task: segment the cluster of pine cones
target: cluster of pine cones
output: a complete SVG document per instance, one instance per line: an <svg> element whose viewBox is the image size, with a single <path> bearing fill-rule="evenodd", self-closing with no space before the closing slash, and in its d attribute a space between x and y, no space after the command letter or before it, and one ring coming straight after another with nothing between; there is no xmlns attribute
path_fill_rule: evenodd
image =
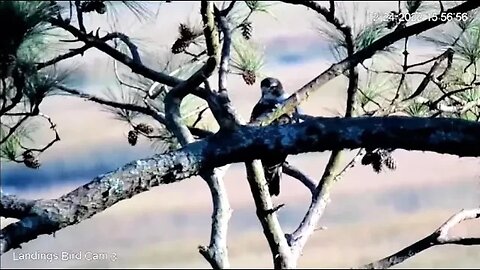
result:
<svg viewBox="0 0 480 270"><path fill-rule="evenodd" d="M100 14L104 14L105 13L107 8L103 0L86 0L88 1L83 1L80 5L80 7L81 11L86 13L95 11L96 12Z"/></svg>
<svg viewBox="0 0 480 270"><path fill-rule="evenodd" d="M394 151L391 149L367 149L366 153L363 157L361 161L362 165L371 165L373 169L376 173L380 173L383 169L383 167L385 167L391 170L395 170L396 168L396 164L394 160L390 154Z"/></svg>
<svg viewBox="0 0 480 270"><path fill-rule="evenodd" d="M137 124L139 125L134 126L134 129L130 130L128 134L127 139L130 145L134 146L137 144L138 138L139 133L147 134L147 135L152 133L155 130L150 125L143 123Z"/></svg>

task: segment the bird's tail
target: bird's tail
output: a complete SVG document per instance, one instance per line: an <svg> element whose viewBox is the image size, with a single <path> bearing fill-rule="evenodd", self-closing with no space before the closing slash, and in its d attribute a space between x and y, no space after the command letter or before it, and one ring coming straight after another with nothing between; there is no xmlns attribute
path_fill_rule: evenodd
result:
<svg viewBox="0 0 480 270"><path fill-rule="evenodd" d="M280 182L282 175L282 165L275 165L277 166L272 166L264 169L265 173L265 177L267 181L269 189L269 192L271 196L278 196L280 192Z"/></svg>

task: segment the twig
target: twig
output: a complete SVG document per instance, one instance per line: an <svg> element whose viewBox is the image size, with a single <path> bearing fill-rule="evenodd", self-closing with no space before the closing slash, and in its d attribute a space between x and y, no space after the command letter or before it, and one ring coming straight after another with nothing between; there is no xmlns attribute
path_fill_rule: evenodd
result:
<svg viewBox="0 0 480 270"><path fill-rule="evenodd" d="M405 27L384 36L375 41L366 48L358 51L351 56L333 65L308 83L295 92L286 100L280 104L274 112L267 113L258 118L253 125L266 125L287 112L293 112L296 107L304 100L308 98L310 94L324 85L332 79L347 71L351 66L355 66L366 59L370 58L378 51L394 43L399 40L408 36L416 35L446 22L446 20L442 20L437 15L425 20ZM480 6L480 2L470 0L458 5L446 11L449 13L462 13L476 8ZM303 2L295 2L294 4L306 4Z"/></svg>
<svg viewBox="0 0 480 270"><path fill-rule="evenodd" d="M113 63L114 73L117 80L120 84L126 86L144 93L148 93L145 90L137 86L129 84L129 83L124 82L121 78L119 73L118 72L118 65L116 60L113 60Z"/></svg>
<svg viewBox="0 0 480 270"><path fill-rule="evenodd" d="M450 230L457 225L466 220L470 220L480 218L480 208L475 208L477 209L462 210L454 215L430 235L403 249L394 254L375 262L359 267L362 269L386 269L398 264L433 246L450 244L461 245L480 245L480 238L475 238L453 237L448 235L449 231Z"/></svg>
<svg viewBox="0 0 480 270"><path fill-rule="evenodd" d="M139 54L137 46L132 42L128 36L122 33L117 33L117 38L118 38L127 45L131 54L133 60L135 64L139 65L143 65Z"/></svg>
<svg viewBox="0 0 480 270"><path fill-rule="evenodd" d="M282 169L283 173L284 173L300 181L301 183L305 185L305 186L311 193L313 195L317 185L313 179L303 173L298 169L292 165L287 162L284 162Z"/></svg>
<svg viewBox="0 0 480 270"><path fill-rule="evenodd" d="M192 127L196 127L196 126L203 118L204 113L210 108L206 107L204 108L198 113L197 118L192 125Z"/></svg>
<svg viewBox="0 0 480 270"><path fill-rule="evenodd" d="M75 0L75 4L76 8L77 17L79 28L81 32L86 33L86 31L85 27L83 23L83 13L81 9L81 4L79 0Z"/></svg>
<svg viewBox="0 0 480 270"><path fill-rule="evenodd" d="M406 73L408 69L408 58L409 54L408 49L408 43L409 37L406 37L404 41L404 49L403 53L404 59L402 66L402 71L403 71L396 91L395 94L394 98L391 100L390 105L392 105L396 102L400 95L401 90L404 84L404 82L406 78ZM399 4L400 6L400 2L399 0ZM400 7L399 5L399 9L400 11Z"/></svg>
<svg viewBox="0 0 480 270"><path fill-rule="evenodd" d="M415 91L409 96L402 101L406 101L416 97L422 93L426 88L428 84L431 80L433 78L433 74L439 67L442 61L446 58L448 58L448 55L453 54L453 50L449 49L447 49L434 63L430 69L426 76L421 82Z"/></svg>
<svg viewBox="0 0 480 270"><path fill-rule="evenodd" d="M93 45L91 44L85 44L85 45L79 48L73 49L69 49L71 50L67 53L57 56L54 58L45 62L39 63L36 64L37 69L41 69L55 64L59 62L73 57L78 55L82 55L89 49L93 47ZM103 37L98 40L104 42L120 37L118 36L122 35L122 34L118 32L113 32L107 34ZM79 40L75 40L76 43Z"/></svg>
<svg viewBox="0 0 480 270"><path fill-rule="evenodd" d="M60 137L55 125L52 120L49 116L43 113L39 113L38 116L40 116L44 118L48 121L50 125L50 129L51 129L54 131L55 135L54 139L48 143L48 144L41 148L26 148L22 146L25 150L33 151L41 153L45 151L55 144L58 141L60 141Z"/></svg>
<svg viewBox="0 0 480 270"><path fill-rule="evenodd" d="M135 104L121 103L108 100L88 94L82 92L78 90L61 85L56 86L58 89L78 97L97 103L101 105L133 111L142 113L150 116L161 124L166 126L167 122L166 117L162 113L157 110L146 101L146 107L140 106ZM210 131L192 127L188 127L191 132L195 135L202 137L213 135Z"/></svg>

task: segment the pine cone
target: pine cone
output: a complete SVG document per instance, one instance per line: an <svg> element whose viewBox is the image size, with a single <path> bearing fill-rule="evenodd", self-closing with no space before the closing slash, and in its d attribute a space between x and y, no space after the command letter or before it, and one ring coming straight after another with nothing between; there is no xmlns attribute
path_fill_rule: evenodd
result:
<svg viewBox="0 0 480 270"><path fill-rule="evenodd" d="M372 163L375 155L373 152L367 151L363 157L362 156L361 164L364 165L368 165Z"/></svg>
<svg viewBox="0 0 480 270"><path fill-rule="evenodd" d="M394 159L390 156L386 157L383 161L383 163L388 169L392 170L394 170L398 167L396 167L396 163Z"/></svg>
<svg viewBox="0 0 480 270"><path fill-rule="evenodd" d="M373 169L376 173L380 173L382 170L383 165L381 161L382 160L378 160L374 159L372 163L371 164L371 165Z"/></svg>
<svg viewBox="0 0 480 270"><path fill-rule="evenodd" d="M127 138L130 145L135 146L137 144L138 136L138 131L134 130L130 130L128 134L128 138Z"/></svg>
<svg viewBox="0 0 480 270"><path fill-rule="evenodd" d="M190 44L190 42L181 38L178 38L174 43L171 48L171 52L174 54L178 54L184 52L188 47Z"/></svg>
<svg viewBox="0 0 480 270"><path fill-rule="evenodd" d="M247 40L250 40L252 36L253 27L251 22L246 21L240 25L241 32L243 37Z"/></svg>
<svg viewBox="0 0 480 270"><path fill-rule="evenodd" d="M393 149L377 149L373 150L369 149L363 157L361 161L362 165L371 165L374 171L378 173L382 170L383 166L384 166L391 170L395 170L396 168L396 164L394 160L391 155Z"/></svg>
<svg viewBox="0 0 480 270"><path fill-rule="evenodd" d="M242 74L242 77L246 84L248 85L252 85L254 84L256 80L256 76L255 72L249 70L245 70Z"/></svg>
<svg viewBox="0 0 480 270"><path fill-rule="evenodd" d="M38 169L40 166L40 164L38 160L36 159L31 150L26 150L22 155L24 160L23 161L25 165L26 166L33 169Z"/></svg>
<svg viewBox="0 0 480 270"><path fill-rule="evenodd" d="M173 44L171 49L172 53L177 54L184 52L185 50L193 41L199 35L193 32L192 29L185 24L181 23L178 30L180 35L178 39Z"/></svg>
<svg viewBox="0 0 480 270"><path fill-rule="evenodd" d="M186 25L186 24L181 23L179 27L180 38L182 38L186 40L191 40L195 38L195 34L194 33L191 29L191 28Z"/></svg>
<svg viewBox="0 0 480 270"><path fill-rule="evenodd" d="M374 171L378 173L381 171L382 167L382 158L378 151L367 151L365 155L363 156L361 161L362 165L371 165Z"/></svg>
<svg viewBox="0 0 480 270"><path fill-rule="evenodd" d="M141 132L147 134L147 135L153 132L154 131L153 127L150 126L150 125L143 123L138 124L135 128L136 130Z"/></svg>

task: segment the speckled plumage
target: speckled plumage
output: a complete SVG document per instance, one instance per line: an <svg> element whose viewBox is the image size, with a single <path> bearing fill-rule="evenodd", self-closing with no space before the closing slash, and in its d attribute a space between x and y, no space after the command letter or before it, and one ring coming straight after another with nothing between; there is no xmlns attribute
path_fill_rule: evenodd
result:
<svg viewBox="0 0 480 270"><path fill-rule="evenodd" d="M271 77L261 80L261 88L262 94L261 98L254 107L251 114L250 121L253 121L263 114L268 112L272 112L276 107L288 97L283 88L283 86L279 80ZM271 157L262 159L262 164L264 169L265 177L269 186L269 191L272 196L278 196L280 192L280 183L282 176L282 166L288 155L275 155ZM273 125L286 124L291 122L292 120L291 116L284 115L272 123Z"/></svg>

